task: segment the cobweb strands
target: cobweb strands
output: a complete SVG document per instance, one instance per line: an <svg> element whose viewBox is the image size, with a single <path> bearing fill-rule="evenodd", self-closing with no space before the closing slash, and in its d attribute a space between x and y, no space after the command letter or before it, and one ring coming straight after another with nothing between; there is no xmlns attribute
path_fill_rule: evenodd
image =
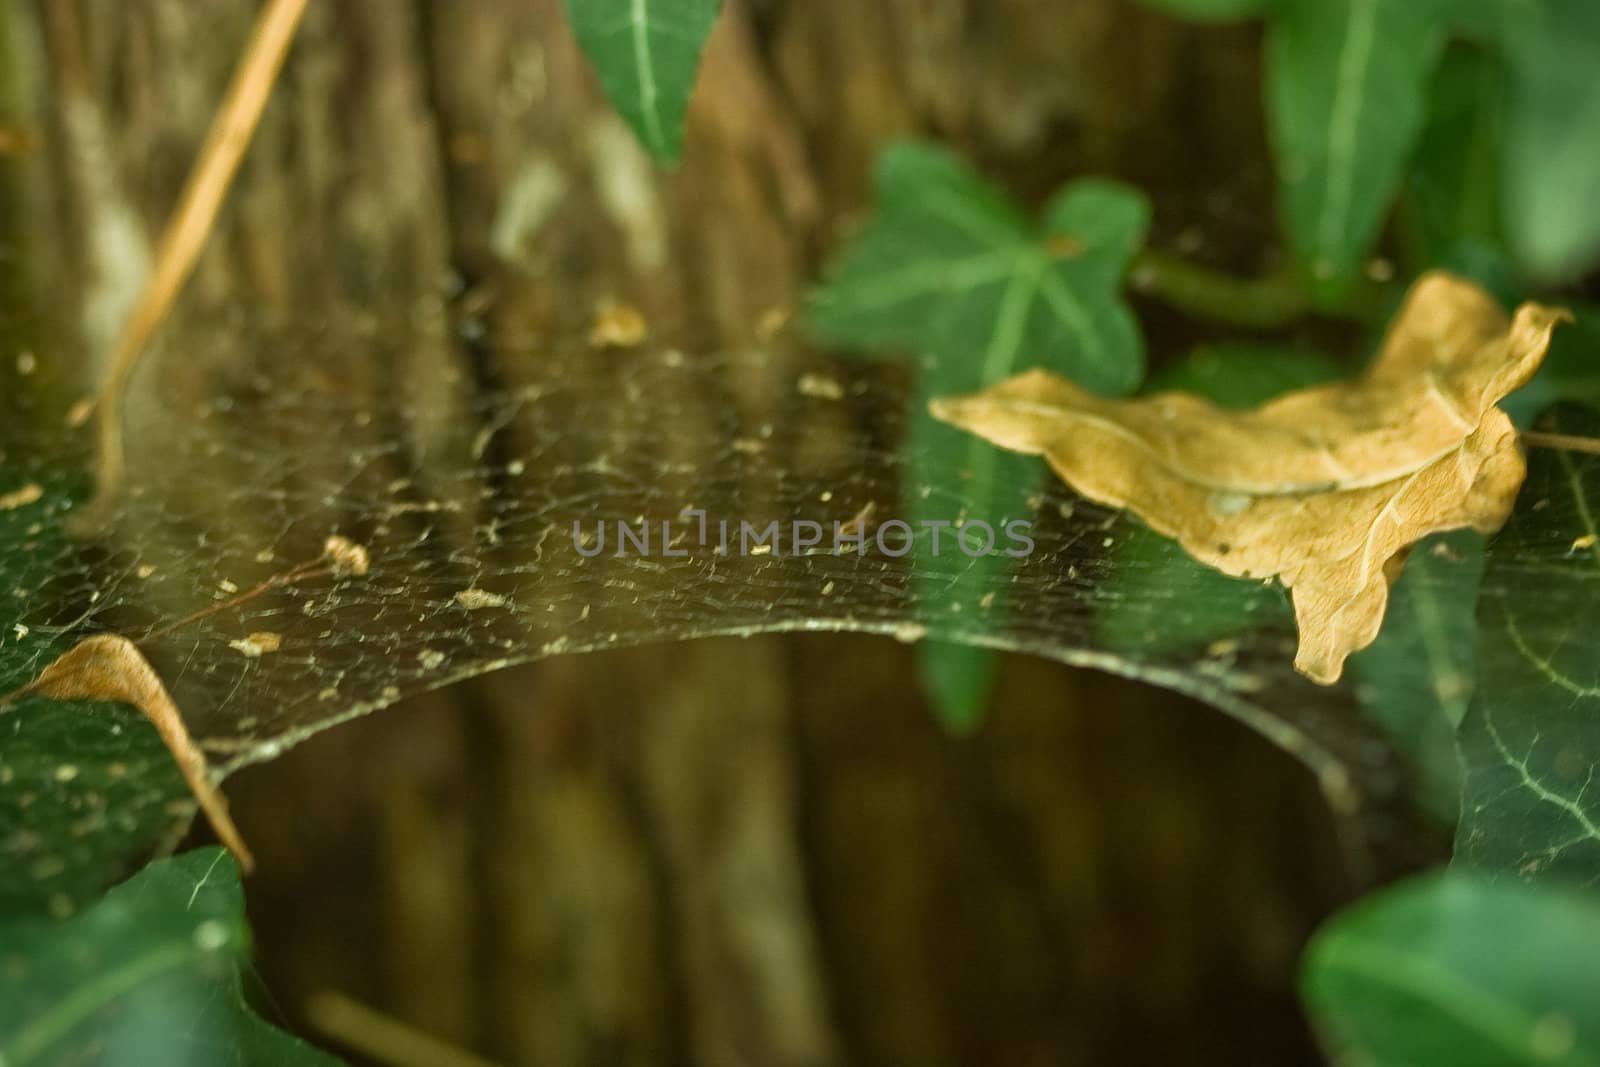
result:
<svg viewBox="0 0 1600 1067"><path fill-rule="evenodd" d="M188 333L213 338L208 353L164 351L155 358L186 371L140 374L128 406L128 472L111 526L93 541L36 538L41 553L7 593L17 621L4 640L64 642L109 631L139 642L219 772L263 762L327 727L462 679L533 659L651 642L784 631L843 631L971 643L1109 671L1185 692L1238 718L1305 763L1316 776L1362 854L1401 791L1394 752L1357 713L1348 686L1324 691L1294 674L1292 624L1284 614L1197 648L1107 642L1101 620L1141 562L1117 545L1144 532L1133 519L1079 499L1056 482L1029 499L1032 551L1013 560L994 596L932 610L912 602L910 573L954 580L972 562L947 529L935 556L923 532L909 554L896 522L907 460L901 441L907 380L894 366L831 361L784 336L756 350L697 353L661 348L597 351L581 341L509 345L494 355L505 379L487 384L462 368L421 389L392 372L416 346L449 346L461 324L394 332L369 323L282 326L231 319ZM14 477L58 484L61 470L83 475L84 433L66 426L64 397L35 374L5 398L6 460ZM1177 620L1199 608L1187 586L1132 582L1156 619ZM954 523L963 517L962 470L914 487ZM365 549L367 572L315 565L332 535ZM820 544L795 548L794 523L817 524ZM741 541L742 524L763 533L775 522L779 536ZM63 517L48 497L30 506ZM619 553L619 525L634 533Z"/></svg>

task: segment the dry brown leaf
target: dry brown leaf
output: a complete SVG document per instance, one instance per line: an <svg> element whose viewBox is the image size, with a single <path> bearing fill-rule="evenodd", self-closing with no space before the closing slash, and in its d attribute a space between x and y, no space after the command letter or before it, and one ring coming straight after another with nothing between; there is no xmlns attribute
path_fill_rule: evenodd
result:
<svg viewBox="0 0 1600 1067"><path fill-rule="evenodd" d="M253 869L253 858L232 821L224 795L212 781L206 759L190 737L177 708L150 663L133 643L117 635L104 634L87 637L48 666L32 684L0 700L0 704L30 694L61 700L117 701L137 707L152 723L167 746L201 808L222 843L231 851L246 874Z"/></svg>
<svg viewBox="0 0 1600 1067"><path fill-rule="evenodd" d="M1372 367L1360 378L1290 393L1249 412L1225 411L1196 396L1172 392L1135 400L1104 400L1044 371L1028 371L975 396L933 400L933 415L1014 451L1041 455L1080 495L1132 511L1158 532L1175 539L1196 559L1235 577L1278 578L1292 593L1300 637L1295 667L1321 685L1337 681L1347 656L1371 643L1383 620L1389 588L1411 544L1433 532L1468 527L1491 533L1507 519L1526 471L1514 427L1495 405L1534 374L1565 311L1526 303L1509 323L1491 296L1471 283L1436 272L1415 285Z"/></svg>

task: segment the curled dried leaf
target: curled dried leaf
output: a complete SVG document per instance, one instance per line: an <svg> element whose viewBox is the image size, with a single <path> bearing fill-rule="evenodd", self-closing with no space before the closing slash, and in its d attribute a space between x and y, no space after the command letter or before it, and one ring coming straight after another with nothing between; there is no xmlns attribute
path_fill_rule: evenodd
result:
<svg viewBox="0 0 1600 1067"><path fill-rule="evenodd" d="M1463 279L1435 272L1415 285L1372 367L1358 379L1293 392L1248 412L1225 411L1189 394L1167 393L1130 401L1104 400L1044 371L1028 371L973 397L934 400L933 415L1011 450L1042 455L1073 489L1096 502L1128 509L1205 564L1239 577L1276 578L1292 591L1300 638L1295 667L1321 685L1337 681L1347 656L1371 643L1381 626L1389 590L1411 544L1436 531L1468 527L1491 533L1506 521L1526 471L1514 427L1495 405L1534 374L1565 311L1527 303L1509 323L1491 296Z"/></svg>
<svg viewBox="0 0 1600 1067"><path fill-rule="evenodd" d="M115 701L133 705L150 720L167 746L213 830L247 873L253 869L253 858L232 821L224 795L211 780L207 759L192 739L173 700L149 662L134 644L119 635L103 634L86 638L46 667L35 681L3 702L26 695L36 695L58 700Z"/></svg>

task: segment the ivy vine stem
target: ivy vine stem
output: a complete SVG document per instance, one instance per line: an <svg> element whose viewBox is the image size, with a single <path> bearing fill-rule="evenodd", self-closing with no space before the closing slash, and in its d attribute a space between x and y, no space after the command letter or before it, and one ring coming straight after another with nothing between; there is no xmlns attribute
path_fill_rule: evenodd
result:
<svg viewBox="0 0 1600 1067"><path fill-rule="evenodd" d="M1600 455L1600 438L1596 438L1536 431L1522 431L1521 440L1528 446Z"/></svg>
<svg viewBox="0 0 1600 1067"><path fill-rule="evenodd" d="M1128 276L1134 289L1154 296L1183 311L1236 326L1265 330L1282 328L1309 314L1318 314L1365 323L1375 322L1381 314L1385 285L1362 277L1352 282L1343 299L1334 305L1315 300L1304 275L1293 262L1260 277L1243 278L1219 271L1157 249L1146 248L1137 253Z"/></svg>

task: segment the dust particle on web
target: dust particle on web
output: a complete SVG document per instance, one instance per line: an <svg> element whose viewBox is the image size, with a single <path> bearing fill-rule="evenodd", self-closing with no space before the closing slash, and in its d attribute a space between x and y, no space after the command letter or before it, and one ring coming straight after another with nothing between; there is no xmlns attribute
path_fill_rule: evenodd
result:
<svg viewBox="0 0 1600 1067"><path fill-rule="evenodd" d="M42 486L36 483L30 483L14 491L0 495L0 512L15 510L32 504L42 499L44 492Z"/></svg>
<svg viewBox="0 0 1600 1067"><path fill-rule="evenodd" d="M150 578L157 570L156 566L148 564L138 566L136 572L136 576L141 580Z"/></svg>
<svg viewBox="0 0 1600 1067"><path fill-rule="evenodd" d="M243 639L231 641L229 647L252 659L278 651L282 643L281 635L270 632L256 632Z"/></svg>
<svg viewBox="0 0 1600 1067"><path fill-rule="evenodd" d="M443 652L432 649L422 649L417 655L418 662L424 669L433 670L444 664L446 658Z"/></svg>
<svg viewBox="0 0 1600 1067"><path fill-rule="evenodd" d="M814 399L839 400L844 397L844 389L838 381L823 375L808 373L800 376L798 383L799 392L803 395Z"/></svg>
<svg viewBox="0 0 1600 1067"><path fill-rule="evenodd" d="M458 604L469 610L504 606L508 599L504 596L473 587L457 592L454 598Z"/></svg>
<svg viewBox="0 0 1600 1067"><path fill-rule="evenodd" d="M324 542L324 558L329 562L335 577L364 576L369 572L370 558L366 547L340 535L331 535Z"/></svg>
<svg viewBox="0 0 1600 1067"><path fill-rule="evenodd" d="M1570 1016L1558 1011L1552 1011L1540 1017L1534 1025L1530 1043L1536 1057L1553 1062L1567 1057L1575 1048L1578 1035L1577 1028Z"/></svg>
<svg viewBox="0 0 1600 1067"><path fill-rule="evenodd" d="M648 326L642 314L637 309L625 304L615 303L601 307L591 326L588 341L593 348L633 348L643 343L648 336Z"/></svg>
<svg viewBox="0 0 1600 1067"><path fill-rule="evenodd" d="M774 306L764 311L757 321L755 328L757 339L763 343L769 343L776 339L787 327L792 317L792 309L784 306Z"/></svg>
<svg viewBox="0 0 1600 1067"><path fill-rule="evenodd" d="M927 627L917 623L907 622L897 626L893 633L894 638L898 641L905 644L913 644L923 639L927 634Z"/></svg>
<svg viewBox="0 0 1600 1067"><path fill-rule="evenodd" d="M86 425L93 413L95 404L94 398L82 398L76 402L68 409L65 419L67 427L71 429L77 429Z"/></svg>
<svg viewBox="0 0 1600 1067"><path fill-rule="evenodd" d="M208 920L197 926L192 935L195 947L205 953L217 953L229 943L230 937L227 926L216 920Z"/></svg>

